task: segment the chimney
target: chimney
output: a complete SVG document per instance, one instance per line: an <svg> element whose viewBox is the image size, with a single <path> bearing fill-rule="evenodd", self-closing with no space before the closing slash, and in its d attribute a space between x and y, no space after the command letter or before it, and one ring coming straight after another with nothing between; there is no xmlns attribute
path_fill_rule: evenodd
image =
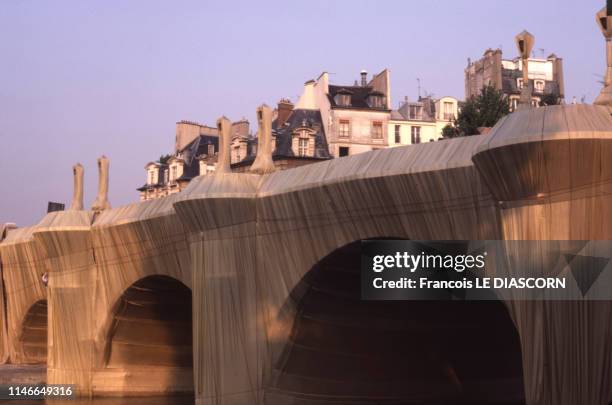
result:
<svg viewBox="0 0 612 405"><path fill-rule="evenodd" d="M294 106L289 99L283 98L278 102L277 109L277 122L276 127L279 128L283 127L286 122L290 116L294 108Z"/></svg>
<svg viewBox="0 0 612 405"><path fill-rule="evenodd" d="M231 124L232 132L232 138L236 136L243 137L245 137L249 135L250 125L249 121L245 118L243 117L241 120L234 122Z"/></svg>
<svg viewBox="0 0 612 405"><path fill-rule="evenodd" d="M362 87L366 87L367 85L367 72L366 70L362 70L360 74L361 74L361 85Z"/></svg>

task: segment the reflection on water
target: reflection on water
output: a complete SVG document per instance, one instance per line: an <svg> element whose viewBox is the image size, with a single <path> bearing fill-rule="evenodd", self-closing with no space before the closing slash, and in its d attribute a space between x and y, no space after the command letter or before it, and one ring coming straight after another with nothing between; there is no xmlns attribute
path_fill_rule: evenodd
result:
<svg viewBox="0 0 612 405"><path fill-rule="evenodd" d="M103 397L91 399L83 398L78 398L67 400L0 400L0 405L82 405L170 405L191 405L195 403L194 395L185 395L183 396L161 397L134 397L112 398ZM44 384L46 379L46 365L21 365L5 364L0 366L0 385L23 384Z"/></svg>
<svg viewBox="0 0 612 405"><path fill-rule="evenodd" d="M45 404L54 405L111 405L137 405L141 404L152 405L191 405L195 402L193 396L180 396L176 397L136 397L114 398L75 399L69 400L47 400L43 401L37 400L30 401L26 400L10 401L0 401L0 404L5 405L41 405Z"/></svg>

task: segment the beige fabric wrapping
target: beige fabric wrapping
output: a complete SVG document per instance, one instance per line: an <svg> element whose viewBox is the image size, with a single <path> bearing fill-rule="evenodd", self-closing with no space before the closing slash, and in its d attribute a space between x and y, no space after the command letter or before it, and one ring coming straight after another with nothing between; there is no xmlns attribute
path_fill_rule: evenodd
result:
<svg viewBox="0 0 612 405"><path fill-rule="evenodd" d="M539 200L537 204L510 204L500 212L503 226L503 240L612 240L612 108L599 106L576 105L533 109L507 118L498 124L487 144L480 147L475 160L489 187L502 199L510 199L514 196ZM612 398L610 380L612 305L608 302L528 302L510 301L509 306L521 337L527 396L531 403L544 404L607 404Z"/></svg>
<svg viewBox="0 0 612 405"><path fill-rule="evenodd" d="M417 239L612 239L612 117L605 107L567 106L528 110L513 114L498 124L492 134L372 152L265 175L228 173L197 177L181 194L103 211L92 220L90 212L50 213L38 226L11 231L0 247L8 309L7 340L11 361L30 362L19 341L25 315L35 302L49 296L49 383L77 383L82 394L142 393L195 390L197 404L299 404L314 388L308 381L286 393L280 383L292 374L278 363L283 351L292 349L289 339L299 309L300 283L312 268L329 253L359 239L387 237ZM527 402L531 404L602 404L610 400L610 307L608 303L534 303L506 302L521 339ZM179 332L188 326L182 316L192 311L180 305L189 294L192 289L193 370L183 356L192 342ZM155 297L165 297L178 319L173 323ZM44 270L51 274L47 291L39 279ZM140 364L138 359L155 357L153 364Z"/></svg>
<svg viewBox="0 0 612 405"><path fill-rule="evenodd" d="M47 382L51 384L71 383L76 384L82 394L87 394L91 384L91 369L92 345L90 336L93 318L91 310L95 296L96 274L89 230L93 214L87 211L71 210L49 213L38 225L34 237L39 247L47 259L46 264L49 275L48 296L48 351Z"/></svg>
<svg viewBox="0 0 612 405"><path fill-rule="evenodd" d="M42 301L46 302L46 290L41 279L41 275L46 272L45 258L34 241L33 233L37 227L29 227L10 230L0 246L0 253L6 297L7 311L6 326L7 330L8 356L12 363L40 363L46 361L47 347L43 344L46 340L46 328L40 329L41 324L46 323L46 312L41 314L36 305Z"/></svg>
<svg viewBox="0 0 612 405"><path fill-rule="evenodd" d="M3 265L1 255L0 257L0 364L6 364L9 360L9 348L7 324L8 324L5 291L5 285L2 267ZM6 224L0 224L0 243L4 238L8 230L14 228Z"/></svg>

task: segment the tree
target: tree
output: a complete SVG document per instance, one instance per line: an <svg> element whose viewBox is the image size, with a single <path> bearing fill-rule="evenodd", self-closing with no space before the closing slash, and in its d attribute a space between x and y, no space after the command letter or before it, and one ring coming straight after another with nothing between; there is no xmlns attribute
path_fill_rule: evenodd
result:
<svg viewBox="0 0 612 405"><path fill-rule="evenodd" d="M456 121L458 136L469 136L478 134L478 128L483 127L492 127L504 116L510 113L509 103L506 96L494 87L489 85L483 88L478 96L469 98L463 105Z"/></svg>
<svg viewBox="0 0 612 405"><path fill-rule="evenodd" d="M453 138L459 135L457 128L451 124L447 124L442 130L442 134L443 138Z"/></svg>
<svg viewBox="0 0 612 405"><path fill-rule="evenodd" d="M540 106L548 106L557 105L561 104L561 99L557 94L553 93L545 93L541 98L540 102Z"/></svg>

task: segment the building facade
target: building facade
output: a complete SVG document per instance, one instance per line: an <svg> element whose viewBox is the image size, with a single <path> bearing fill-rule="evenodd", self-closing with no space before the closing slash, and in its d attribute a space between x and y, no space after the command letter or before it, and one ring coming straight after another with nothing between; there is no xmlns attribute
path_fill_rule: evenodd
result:
<svg viewBox="0 0 612 405"><path fill-rule="evenodd" d="M272 123L273 161L277 170L283 170L337 157L347 156L383 148L434 141L442 138L442 129L457 117L458 101L451 96L438 99L422 98L417 102L404 102L397 111L391 110L390 72L386 69L368 79L367 72L363 71L353 85L334 85L329 83L329 75L325 71L315 80L306 81L303 92L295 106L289 99L280 99L275 110ZM141 200L159 198L183 190L194 177L215 173L219 143L219 136L217 128L190 121L179 121L176 126L175 150L172 154L146 165L147 181L139 190ZM240 172L247 171L255 159L257 152L258 138L251 133L248 120L243 119L232 124L232 138L230 149L231 171Z"/></svg>
<svg viewBox="0 0 612 405"><path fill-rule="evenodd" d="M465 89L466 99L478 95L483 87L490 85L501 91L507 96L512 111L516 109L519 102L521 91L524 85L522 72L523 64L521 58L503 59L502 51L498 49L494 50L488 49L480 60L473 62L468 59L468 65L465 71ZM532 89L532 105L539 106L544 95L551 94L562 100L565 96L564 90L563 59L552 54L545 59L537 58L528 58L528 70L529 84Z"/></svg>
<svg viewBox="0 0 612 405"><path fill-rule="evenodd" d="M366 72L362 70L360 80L351 85L329 85L329 75L325 72L320 75L318 79L306 81L303 92L296 106L298 109L319 111L327 138L330 156L341 157L388 147L388 125L391 111L390 72L386 69L375 75L368 81Z"/></svg>
<svg viewBox="0 0 612 405"><path fill-rule="evenodd" d="M458 113L458 100L452 97L443 97L439 99L434 99L427 97L415 102L408 101L407 97L398 109L391 111L388 128L388 145L391 147L436 141L442 138L442 132L444 127L448 125L453 125Z"/></svg>
<svg viewBox="0 0 612 405"><path fill-rule="evenodd" d="M149 162L145 167L147 175L146 183L138 189L141 200L160 198L183 190L193 178L202 175L208 175L215 172L219 149L219 134L216 128L189 121L181 121L177 124L175 148L173 153L153 162ZM273 161L278 171L330 159L324 127L319 110L294 109L294 105L288 99L282 99L274 113L274 119L272 123L273 153ZM231 169L235 172L243 172L248 170L256 157L258 141L256 136L251 135L249 120L244 119L232 123L232 141L230 147Z"/></svg>
<svg viewBox="0 0 612 405"><path fill-rule="evenodd" d="M190 121L179 121L176 125L175 149L173 153L162 157L157 161L149 162L145 167L147 175L146 183L137 189L140 193L140 200L146 200L159 198L179 192L185 188L191 179L205 172L213 172L216 162L219 144L218 129Z"/></svg>

